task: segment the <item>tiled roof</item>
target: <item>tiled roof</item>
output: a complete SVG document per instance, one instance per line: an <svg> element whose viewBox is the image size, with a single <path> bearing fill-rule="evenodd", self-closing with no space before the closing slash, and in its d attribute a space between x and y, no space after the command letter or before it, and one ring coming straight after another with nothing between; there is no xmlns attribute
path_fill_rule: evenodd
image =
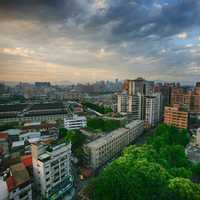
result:
<svg viewBox="0 0 200 200"><path fill-rule="evenodd" d="M0 139L8 139L8 133L4 132L0 132Z"/></svg>
<svg viewBox="0 0 200 200"><path fill-rule="evenodd" d="M29 181L30 179L30 177L26 168L24 164L20 163L18 164L17 164L10 166L11 176L8 177L6 181L7 182L8 190L10 191L19 186Z"/></svg>
<svg viewBox="0 0 200 200"><path fill-rule="evenodd" d="M26 167L31 167L32 165L32 155L26 155L21 157L21 161L25 166Z"/></svg>

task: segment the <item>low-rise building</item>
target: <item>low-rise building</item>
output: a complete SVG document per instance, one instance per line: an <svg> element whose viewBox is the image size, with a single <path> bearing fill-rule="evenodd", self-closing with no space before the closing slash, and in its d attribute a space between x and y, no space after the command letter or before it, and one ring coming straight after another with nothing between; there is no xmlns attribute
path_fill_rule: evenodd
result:
<svg viewBox="0 0 200 200"><path fill-rule="evenodd" d="M174 126L178 128L187 129L188 127L188 112L182 111L177 107L165 107L164 118L164 122L165 124Z"/></svg>
<svg viewBox="0 0 200 200"><path fill-rule="evenodd" d="M46 198L53 198L57 199L64 195L65 193L70 191L72 188L73 183L72 185L73 180L72 180L70 163L71 159L71 143L67 144L64 142L60 142L50 145L44 145L43 143L33 144L32 145L32 159L33 165L34 181L37 188L38 193L42 196Z"/></svg>
<svg viewBox="0 0 200 200"><path fill-rule="evenodd" d="M14 104L10 105L8 104L0 105L0 121L1 123L8 122L16 122L14 121L21 122L32 122L45 121L63 119L68 116L68 114L67 110L63 104L61 103L53 102L49 102L51 103L30 104Z"/></svg>
<svg viewBox="0 0 200 200"><path fill-rule="evenodd" d="M83 128L87 126L87 120L85 116L81 116L73 115L72 117L64 118L64 127L68 130L78 129Z"/></svg>
<svg viewBox="0 0 200 200"><path fill-rule="evenodd" d="M84 150L86 154L87 164L94 169L96 169L104 164L118 154L127 146L134 141L137 137L143 133L144 126L144 122L140 120L136 120L125 126L127 127L126 128L122 128L115 130L112 132L104 136L85 145Z"/></svg>
<svg viewBox="0 0 200 200"><path fill-rule="evenodd" d="M31 180L28 172L24 164L20 163L18 164L17 164L10 166L10 176L6 179L9 195L9 199L20 200L31 200L32 198L32 191Z"/></svg>

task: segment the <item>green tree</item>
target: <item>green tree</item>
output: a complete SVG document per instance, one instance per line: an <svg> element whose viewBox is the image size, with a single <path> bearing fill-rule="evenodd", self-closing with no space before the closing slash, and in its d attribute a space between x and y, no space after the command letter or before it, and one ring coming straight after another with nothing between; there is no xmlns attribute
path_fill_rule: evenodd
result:
<svg viewBox="0 0 200 200"><path fill-rule="evenodd" d="M133 200L155 200L159 199L166 200L195 200L200 199L200 186L191 182L192 175L196 176L200 175L200 163L192 167L192 166L185 154L185 146L188 142L189 136L187 130L181 130L161 124L155 131L154 135L149 140L147 145L137 146L131 146L125 149L121 157L109 164L98 177L94 179L88 189L91 199L98 200L102 199L109 200L124 200L128 199Z"/></svg>
<svg viewBox="0 0 200 200"><path fill-rule="evenodd" d="M169 193L171 197L171 199L176 200L199 200L200 198L200 189L199 185L192 183L191 180L183 178L175 178L170 180L168 185L169 191Z"/></svg>

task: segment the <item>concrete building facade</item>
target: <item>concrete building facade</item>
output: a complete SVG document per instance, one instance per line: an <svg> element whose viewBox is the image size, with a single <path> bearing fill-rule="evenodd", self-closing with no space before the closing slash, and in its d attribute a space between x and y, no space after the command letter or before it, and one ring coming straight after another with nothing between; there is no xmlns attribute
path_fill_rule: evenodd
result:
<svg viewBox="0 0 200 200"><path fill-rule="evenodd" d="M131 143L139 136L143 133L144 125L143 121L139 120L136 120L125 126L127 127L126 128L122 128L115 130L107 135L104 136L87 144L84 149L86 154L86 157L88 165L94 169L96 169L103 165L108 161L118 154L127 146Z"/></svg>
<svg viewBox="0 0 200 200"><path fill-rule="evenodd" d="M145 99L145 126L148 127L153 127L158 124L160 120L161 108L161 97L160 93L157 93L151 96L146 96Z"/></svg>
<svg viewBox="0 0 200 200"><path fill-rule="evenodd" d="M52 145L45 145L41 143L37 144L32 144L32 157L33 165L34 181L39 193L44 197L47 198L53 198L57 199L59 198L72 188L72 184L73 180L72 180L70 163L71 161L71 143L67 144L66 145L65 142Z"/></svg>
<svg viewBox="0 0 200 200"><path fill-rule="evenodd" d="M72 117L64 118L64 127L68 130L73 130L77 129L84 128L87 126L87 120L85 116L81 116L73 115Z"/></svg>
<svg viewBox="0 0 200 200"><path fill-rule="evenodd" d="M174 126L178 128L187 129L188 127L188 112L182 111L178 109L180 108L176 107L165 107L164 118L164 123L166 123L166 124Z"/></svg>

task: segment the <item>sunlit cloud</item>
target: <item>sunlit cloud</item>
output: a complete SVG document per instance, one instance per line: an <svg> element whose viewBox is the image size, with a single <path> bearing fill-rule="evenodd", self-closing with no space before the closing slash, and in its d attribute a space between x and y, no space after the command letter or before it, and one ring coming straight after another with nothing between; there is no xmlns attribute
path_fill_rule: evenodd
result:
<svg viewBox="0 0 200 200"><path fill-rule="evenodd" d="M200 38L198 29L200 17L200 5L199 1L175 1L170 0L160 1L98 0L91 1L87 0L33 1L16 1L8 0L6 1L0 1L0 25L1 29L0 34L0 80L27 81L36 81L38 80L84 82L94 81L102 79L127 78L135 78L138 76L143 76L149 79L161 80L186 80L191 81L199 79L192 70L188 70L188 66L193 62L200 66L200 55L199 44Z"/></svg>
<svg viewBox="0 0 200 200"><path fill-rule="evenodd" d="M188 34L184 32L179 34L176 36L180 39L186 39L188 36Z"/></svg>

